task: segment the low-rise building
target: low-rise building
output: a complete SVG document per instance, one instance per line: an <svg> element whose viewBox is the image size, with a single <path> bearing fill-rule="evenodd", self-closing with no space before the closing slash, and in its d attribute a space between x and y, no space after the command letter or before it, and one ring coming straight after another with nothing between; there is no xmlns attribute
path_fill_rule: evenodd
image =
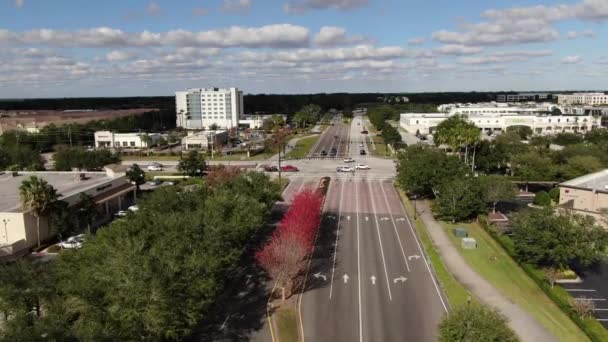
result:
<svg viewBox="0 0 608 342"><path fill-rule="evenodd" d="M497 102L512 102L533 101L546 101L552 99L552 94L546 93L519 93L515 94L497 94Z"/></svg>
<svg viewBox="0 0 608 342"><path fill-rule="evenodd" d="M567 181L559 184L560 192L559 207L570 209L579 214L587 215L596 218L597 222L608 228L608 191L608 169L607 169Z"/></svg>
<svg viewBox="0 0 608 342"><path fill-rule="evenodd" d="M227 144L229 139L229 134L227 130L216 130L210 131L189 132L187 136L182 139L182 149L185 150L193 149L208 150L211 148L215 148L223 146Z"/></svg>
<svg viewBox="0 0 608 342"><path fill-rule="evenodd" d="M98 217L100 221L108 219L116 212L125 208L134 201L136 187L128 182L125 173L125 167L117 165L108 165L103 172L4 172L0 173L0 226L0 258L24 254L37 244L38 239L36 218L30 210L24 208L20 201L19 188L24 180L28 179L32 176L42 178L57 190L59 200L67 202L71 206L77 204L82 193L90 195L97 205ZM47 219L41 216L40 223L40 240L44 241L51 237Z"/></svg>
<svg viewBox="0 0 608 342"><path fill-rule="evenodd" d="M283 121L286 122L287 120L287 114L260 115L245 114L239 121L239 126L246 126L252 129L261 129L263 126L265 121L272 120L274 116L278 116L282 117Z"/></svg>
<svg viewBox="0 0 608 342"><path fill-rule="evenodd" d="M124 149L135 148L146 148L154 145L161 139L162 135L159 133L135 133L137 132L129 133L116 133L109 131L96 131L94 135L95 139L95 147L100 148L120 148Z"/></svg>
<svg viewBox="0 0 608 342"><path fill-rule="evenodd" d="M549 135L564 132L585 132L601 127L601 118L594 116L568 115L549 115L540 113L532 114L517 114L484 113L480 114L465 114L470 122L474 123L478 127L485 133L501 132L512 126L529 126L535 134ZM448 113L405 113L400 115L400 126L407 131L413 133L418 132L421 134L426 134L433 133L441 122L455 114Z"/></svg>
<svg viewBox="0 0 608 342"><path fill-rule="evenodd" d="M608 96L604 93L600 92L596 92L592 93L590 92L588 93L581 93L565 94L561 94L557 95L558 99L558 103L561 105L575 104L576 105L594 105L592 106L601 105L608 105Z"/></svg>

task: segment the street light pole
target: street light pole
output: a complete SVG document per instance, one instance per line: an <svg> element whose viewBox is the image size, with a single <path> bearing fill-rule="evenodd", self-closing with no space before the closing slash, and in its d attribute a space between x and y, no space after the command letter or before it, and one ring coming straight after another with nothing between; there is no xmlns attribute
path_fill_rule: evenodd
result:
<svg viewBox="0 0 608 342"><path fill-rule="evenodd" d="M414 220L418 219L417 218L417 212L416 201L417 195L415 195L413 196L414 210Z"/></svg>
<svg viewBox="0 0 608 342"><path fill-rule="evenodd" d="M6 243L10 242L9 241L8 238L7 227L7 223L10 222L10 219L4 219L2 220L4 224L5 235Z"/></svg>

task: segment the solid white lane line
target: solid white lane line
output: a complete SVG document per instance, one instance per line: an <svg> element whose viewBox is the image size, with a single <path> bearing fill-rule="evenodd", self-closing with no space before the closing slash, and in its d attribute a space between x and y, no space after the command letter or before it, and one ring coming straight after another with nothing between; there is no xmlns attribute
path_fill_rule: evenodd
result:
<svg viewBox="0 0 608 342"><path fill-rule="evenodd" d="M598 318L597 320L601 322L608 322L608 319L602 319Z"/></svg>
<svg viewBox="0 0 608 342"><path fill-rule="evenodd" d="M355 182L355 194L356 204L357 226L357 267L358 289L358 300L359 322L359 341L362 342L363 340L362 312L361 287L360 264L360 229L359 210L359 206L358 191L357 182Z"/></svg>
<svg viewBox="0 0 608 342"><path fill-rule="evenodd" d="M571 292L594 292L597 290L593 289L565 289L566 291Z"/></svg>
<svg viewBox="0 0 608 342"><path fill-rule="evenodd" d="M413 227L412 223L410 219L400 198L398 196L397 200L399 201L401 209L408 223L411 232L416 242L427 269L432 279L434 286L442 304L444 308L445 312L449 312L447 306L440 291L437 283L437 279L435 279L431 270L425 254L421 246ZM391 182L391 186L395 186L392 184ZM393 191L397 191L395 188Z"/></svg>
<svg viewBox="0 0 608 342"><path fill-rule="evenodd" d="M592 298L580 297L576 297L574 298L579 300L594 301L605 301L608 299L602 298Z"/></svg>
<svg viewBox="0 0 608 342"><path fill-rule="evenodd" d="M331 278L330 284L330 288L329 299L331 299L332 298L335 269L336 264L337 254L338 243L340 235L340 227L342 212L342 208L344 188L344 184L342 182L340 185L340 202L338 212L338 220L336 234L334 253Z"/></svg>
<svg viewBox="0 0 608 342"><path fill-rule="evenodd" d="M596 308L594 309L592 310L594 311L608 311L608 308Z"/></svg>
<svg viewBox="0 0 608 342"><path fill-rule="evenodd" d="M373 193L371 186L371 182L367 182L370 193L369 193L371 198L372 206L373 213L376 225L377 234L378 236L381 254L382 260L383 265L387 282L387 286L389 297L389 301L392 301L392 296L390 286L390 282L387 270L384 253L383 251L383 247L379 226L375 204Z"/></svg>
<svg viewBox="0 0 608 342"><path fill-rule="evenodd" d="M390 206L387 195L382 184L383 183L379 183L380 187L382 191L386 205L390 215L395 234L396 234L398 243L406 266L407 271L410 272L410 269L404 249L397 227L393 214L391 213Z"/></svg>

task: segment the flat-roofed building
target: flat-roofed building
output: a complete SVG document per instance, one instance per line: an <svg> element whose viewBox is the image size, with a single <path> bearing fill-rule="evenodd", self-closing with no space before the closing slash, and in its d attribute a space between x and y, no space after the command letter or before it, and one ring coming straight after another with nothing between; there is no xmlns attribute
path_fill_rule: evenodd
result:
<svg viewBox="0 0 608 342"><path fill-rule="evenodd" d="M562 94L558 94L558 103L561 105L573 104L578 105L594 105L592 106L600 105L608 105L608 97L605 93L599 92L594 93L584 93Z"/></svg>
<svg viewBox="0 0 608 342"><path fill-rule="evenodd" d="M109 131L97 131L94 133L95 143L95 147L100 148L128 149L145 148L155 145L160 140L162 136L160 133L145 133L141 132L123 133L116 133Z"/></svg>
<svg viewBox="0 0 608 342"><path fill-rule="evenodd" d="M0 172L0 258L26 253L30 248L36 246L38 240L37 233L36 218L31 211L23 208L20 202L19 188L23 181L35 176L45 180L56 189L60 200L71 206L77 204L82 193L90 195L97 205L98 214L98 221L103 221L108 219L116 212L124 209L135 200L135 185L130 184L125 176L126 167L117 165L108 165L103 172ZM51 237L46 217L41 217L40 224L40 240L44 241Z"/></svg>
<svg viewBox="0 0 608 342"><path fill-rule="evenodd" d="M243 113L243 92L236 88L193 88L186 91L180 91L175 93L176 109L176 126L188 129L210 129L213 125L219 128L228 129L238 127L239 121Z"/></svg>
<svg viewBox="0 0 608 342"><path fill-rule="evenodd" d="M193 149L208 150L212 148L216 149L227 144L229 139L229 134L227 130L216 130L214 131L209 131L189 132L187 136L182 139L182 150L188 150Z"/></svg>
<svg viewBox="0 0 608 342"><path fill-rule="evenodd" d="M559 184L560 192L560 196L559 203L560 207L570 209L579 214L587 215L596 218L597 222L601 224L608 229L608 200L608 169L593 173L564 182Z"/></svg>

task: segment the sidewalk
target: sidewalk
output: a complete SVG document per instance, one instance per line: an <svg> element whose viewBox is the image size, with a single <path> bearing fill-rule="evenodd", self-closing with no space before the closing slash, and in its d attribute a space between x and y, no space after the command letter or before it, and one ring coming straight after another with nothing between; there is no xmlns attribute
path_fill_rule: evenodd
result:
<svg viewBox="0 0 608 342"><path fill-rule="evenodd" d="M512 329L516 332L524 342L528 341L533 342L557 341L557 338L548 331L532 316L504 296L487 281L474 271L467 263L450 240L442 226L435 220L427 203L420 201L418 204L418 208L423 210L419 217L422 219L431 238L435 246L437 247L442 260L449 271L456 279L480 301L499 310L502 314L506 316Z"/></svg>

